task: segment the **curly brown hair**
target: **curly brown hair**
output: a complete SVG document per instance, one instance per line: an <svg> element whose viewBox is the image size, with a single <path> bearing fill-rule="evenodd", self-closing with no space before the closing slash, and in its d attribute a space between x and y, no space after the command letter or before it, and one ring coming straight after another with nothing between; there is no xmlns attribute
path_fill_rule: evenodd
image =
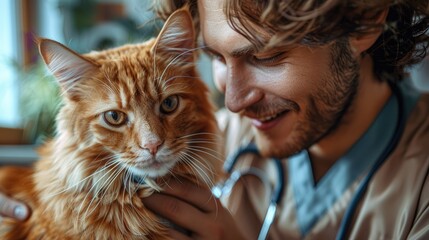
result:
<svg viewBox="0 0 429 240"><path fill-rule="evenodd" d="M309 0L305 1L293 0L227 0L224 9L225 13L232 28L247 38L259 49L266 47L297 43L307 45L319 45L328 43L344 37L357 36L382 29L382 33L375 43L365 54L371 55L374 61L374 71L378 78L393 81L403 80L406 67L419 62L425 57L429 43L427 32L429 25L429 0ZM187 4L194 18L197 31L199 30L199 21L197 5L197 0L154 0L154 9L161 18L165 19L172 11ZM374 21L384 9L389 9L385 24L375 24ZM270 40L262 39L258 34L261 28L271 34Z"/></svg>

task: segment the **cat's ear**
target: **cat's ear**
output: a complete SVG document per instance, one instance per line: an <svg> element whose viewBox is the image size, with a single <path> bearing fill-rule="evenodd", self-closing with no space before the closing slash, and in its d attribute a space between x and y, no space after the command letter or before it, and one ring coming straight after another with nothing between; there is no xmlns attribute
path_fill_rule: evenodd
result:
<svg viewBox="0 0 429 240"><path fill-rule="evenodd" d="M168 58L174 62L175 66L182 65L187 65L192 64L193 60L194 53L195 47L195 32L191 16L187 8L181 8L170 15L170 16L165 23L152 48L152 52L155 54L160 54L164 57Z"/></svg>
<svg viewBox="0 0 429 240"><path fill-rule="evenodd" d="M39 38L37 41L39 49L40 54L49 69L53 74L56 78L64 92L69 93L73 93L76 83L81 79L94 73L94 71L97 71L98 67L95 63L87 59L58 42L52 40Z"/></svg>

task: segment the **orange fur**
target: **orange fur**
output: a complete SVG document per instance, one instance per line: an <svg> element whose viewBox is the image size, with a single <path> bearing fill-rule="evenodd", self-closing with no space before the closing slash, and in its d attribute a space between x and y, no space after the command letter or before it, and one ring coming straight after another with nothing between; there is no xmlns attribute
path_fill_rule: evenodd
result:
<svg viewBox="0 0 429 240"><path fill-rule="evenodd" d="M148 211L142 203L141 198L147 196L162 186L168 176L184 176L198 183L211 185L218 175L220 167L219 142L213 108L208 98L208 89L199 78L194 66L194 36L191 19L186 9L181 9L172 15L157 38L141 44L128 45L109 50L80 55L51 40L39 39L40 52L48 67L56 77L62 89L64 102L57 119L57 136L40 149L40 159L33 169L27 168L7 167L0 169L0 191L29 204L32 210L32 216L25 222L17 222L9 219L0 224L0 239L168 239L166 230L155 215ZM110 111L126 114L126 121L118 126L109 125L105 114ZM174 105L174 96L178 96L179 103L176 110L169 112L164 109ZM138 184L132 177L146 178L146 184ZM155 157L148 152L153 144L157 144ZM162 162L161 167L157 164L147 165L152 161ZM170 162L176 161L175 165L165 170ZM121 119L116 115L111 115L114 120ZM151 176L145 176L147 171Z"/></svg>

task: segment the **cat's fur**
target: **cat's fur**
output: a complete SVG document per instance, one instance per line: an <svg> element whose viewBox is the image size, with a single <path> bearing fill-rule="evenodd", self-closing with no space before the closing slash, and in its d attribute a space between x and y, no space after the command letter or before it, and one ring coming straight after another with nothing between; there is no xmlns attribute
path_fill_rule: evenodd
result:
<svg viewBox="0 0 429 240"><path fill-rule="evenodd" d="M194 65L194 31L188 10L182 9L174 13L167 21L158 37L141 44L127 45L109 50L80 55L51 40L39 39L38 44L43 60L59 82L64 102L57 118L57 136L40 149L40 159L33 168L6 167L0 170L0 191L28 204L32 210L32 216L26 221L21 223L6 218L0 225L0 239L166 239L166 230L155 215L148 211L140 200L161 186L168 176L184 176L201 184L211 184L220 166L217 131L213 108L208 96L208 89L199 78ZM120 123L123 116L125 122L115 127L107 122ZM158 163L147 166L154 161L162 162L161 168ZM146 179L144 184L138 183L142 178ZM179 102L176 110L175 105L177 98Z"/></svg>

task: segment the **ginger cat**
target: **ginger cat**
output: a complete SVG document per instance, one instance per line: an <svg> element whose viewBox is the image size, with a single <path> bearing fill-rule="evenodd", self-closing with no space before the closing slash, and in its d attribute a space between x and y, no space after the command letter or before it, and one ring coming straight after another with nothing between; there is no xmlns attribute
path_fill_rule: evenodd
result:
<svg viewBox="0 0 429 240"><path fill-rule="evenodd" d="M160 190L168 176L184 176L200 184L212 185L221 167L218 131L208 90L197 74L194 64L195 53L194 32L191 18L187 9L179 9L167 20L158 37L141 44L128 45L108 50L81 55L54 41L45 39L38 39L40 53L47 66L57 79L62 90L63 104L57 119L57 136L40 149L40 160L36 162L34 168L5 167L0 170L0 191L28 204L32 210L32 216L26 221L21 223L6 218L0 225L0 239L168 239L166 228L153 213L149 212L141 202L141 198L149 195L155 190Z"/></svg>

